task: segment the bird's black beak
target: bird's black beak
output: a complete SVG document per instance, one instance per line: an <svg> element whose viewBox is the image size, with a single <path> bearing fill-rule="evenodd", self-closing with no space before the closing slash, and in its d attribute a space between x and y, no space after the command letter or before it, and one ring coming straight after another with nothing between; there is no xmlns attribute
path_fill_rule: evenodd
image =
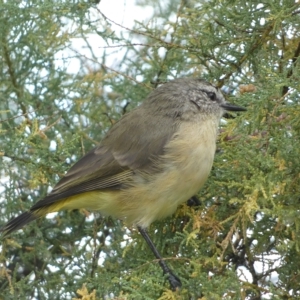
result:
<svg viewBox="0 0 300 300"><path fill-rule="evenodd" d="M219 105L227 111L246 111L247 109L243 107L239 106L226 102L227 103L223 104Z"/></svg>

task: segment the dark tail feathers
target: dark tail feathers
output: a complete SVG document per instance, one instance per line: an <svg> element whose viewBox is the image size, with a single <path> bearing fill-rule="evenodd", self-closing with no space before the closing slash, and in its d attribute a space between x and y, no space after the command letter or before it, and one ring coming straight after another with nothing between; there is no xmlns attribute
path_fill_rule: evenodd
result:
<svg viewBox="0 0 300 300"><path fill-rule="evenodd" d="M3 236L6 236L15 231L21 228L28 223L38 218L39 216L31 212L26 212L24 213L23 213L17 217L12 219L5 225L1 228L0 229L0 230L3 234Z"/></svg>

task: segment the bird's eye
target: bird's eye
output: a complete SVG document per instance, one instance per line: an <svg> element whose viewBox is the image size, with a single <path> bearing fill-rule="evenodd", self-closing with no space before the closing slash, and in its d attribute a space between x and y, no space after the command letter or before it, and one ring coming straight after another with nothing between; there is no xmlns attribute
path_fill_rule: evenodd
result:
<svg viewBox="0 0 300 300"><path fill-rule="evenodd" d="M216 101L217 99L216 94L213 92L206 92L206 93L208 96L212 101Z"/></svg>

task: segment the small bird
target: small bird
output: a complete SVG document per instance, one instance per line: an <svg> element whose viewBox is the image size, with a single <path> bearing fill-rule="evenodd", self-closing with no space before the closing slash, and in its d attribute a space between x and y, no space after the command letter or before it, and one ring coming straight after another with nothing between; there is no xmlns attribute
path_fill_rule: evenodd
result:
<svg viewBox="0 0 300 300"><path fill-rule="evenodd" d="M49 194L32 206L30 210L9 221L1 230L5 236L22 227L26 224L49 213L70 209L86 209L98 211L104 215L112 216L123 220L128 224L134 224L145 239L156 257L173 290L181 287L181 281L169 268L155 247L147 232L147 227L156 220L164 218L173 213L179 205L194 196L204 184L211 170L215 153L219 122L225 111L243 111L247 109L226 102L219 89L205 80L192 78L181 78L166 83L153 90L141 105L125 115L117 122L111 128L98 146L94 148L73 165L61 180L57 183Z"/></svg>

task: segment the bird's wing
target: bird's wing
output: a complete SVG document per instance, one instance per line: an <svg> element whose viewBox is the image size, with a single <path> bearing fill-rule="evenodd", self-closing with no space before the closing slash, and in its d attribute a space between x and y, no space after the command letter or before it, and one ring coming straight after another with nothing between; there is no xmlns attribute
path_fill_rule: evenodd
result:
<svg viewBox="0 0 300 300"><path fill-rule="evenodd" d="M89 152L76 163L70 169L63 178L59 181L50 194L38 202L30 209L34 210L51 204L64 198L85 192L104 189L121 189L122 183L130 181L134 172L142 170L147 171L152 165L153 160L158 156L163 154L165 146L174 134L176 130L176 123L173 117L169 116L153 115L148 115L142 106L123 116L109 131L98 147L95 148Z"/></svg>

